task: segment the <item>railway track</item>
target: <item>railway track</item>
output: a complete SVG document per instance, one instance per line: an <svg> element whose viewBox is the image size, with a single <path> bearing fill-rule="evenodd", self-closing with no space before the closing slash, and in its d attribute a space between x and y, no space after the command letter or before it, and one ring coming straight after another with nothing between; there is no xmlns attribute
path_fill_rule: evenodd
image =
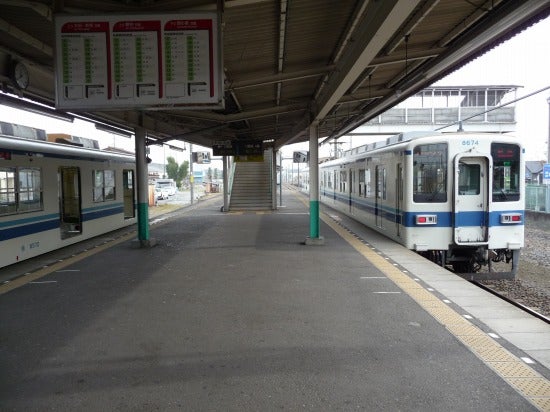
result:
<svg viewBox="0 0 550 412"><path fill-rule="evenodd" d="M483 289L513 305L519 308L533 316L545 322L550 324L550 317L546 316L534 309L518 301L511 297L505 295L489 285L476 281L469 281L473 284Z"/></svg>

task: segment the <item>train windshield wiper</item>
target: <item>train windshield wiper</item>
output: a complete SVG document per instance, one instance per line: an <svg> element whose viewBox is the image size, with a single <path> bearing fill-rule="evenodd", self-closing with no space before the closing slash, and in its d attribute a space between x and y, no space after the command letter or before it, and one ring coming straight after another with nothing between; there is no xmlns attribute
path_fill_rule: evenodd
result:
<svg viewBox="0 0 550 412"><path fill-rule="evenodd" d="M508 196L506 192L505 192L503 188L499 188L496 193L498 196L500 198L505 201L508 200Z"/></svg>
<svg viewBox="0 0 550 412"><path fill-rule="evenodd" d="M440 193L443 188L443 184L439 184L436 189L437 190L433 191L431 196L428 202L433 202L438 194Z"/></svg>

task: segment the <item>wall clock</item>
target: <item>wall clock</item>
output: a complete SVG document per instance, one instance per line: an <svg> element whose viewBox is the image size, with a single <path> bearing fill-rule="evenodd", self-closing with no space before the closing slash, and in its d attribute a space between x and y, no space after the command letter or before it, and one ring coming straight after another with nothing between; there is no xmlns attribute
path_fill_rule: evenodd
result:
<svg viewBox="0 0 550 412"><path fill-rule="evenodd" d="M23 62L19 61L14 61L12 65L11 73L11 77L17 87L22 90L26 89L28 87L30 79L29 72L26 66Z"/></svg>

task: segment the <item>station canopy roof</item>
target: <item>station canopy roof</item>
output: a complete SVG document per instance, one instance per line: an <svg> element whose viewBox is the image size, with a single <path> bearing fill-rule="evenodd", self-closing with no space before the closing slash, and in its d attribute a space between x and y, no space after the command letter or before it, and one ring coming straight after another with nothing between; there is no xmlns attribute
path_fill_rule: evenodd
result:
<svg viewBox="0 0 550 412"><path fill-rule="evenodd" d="M536 0L217 0L0 0L0 80L4 91L55 107L55 19L57 15L92 15L175 14L199 11L218 11L221 20L222 92L223 108L196 109L181 107L166 107L155 110L128 108L113 110L78 110L71 113L132 131L137 127L145 127L150 143L181 140L209 147L221 139L266 141L276 147L309 140L309 125L318 125L318 139L338 138L550 14L550 2ZM24 61L30 70L30 84L25 90L18 90L10 78L11 62L15 60ZM15 105L17 101L1 93L0 102Z"/></svg>

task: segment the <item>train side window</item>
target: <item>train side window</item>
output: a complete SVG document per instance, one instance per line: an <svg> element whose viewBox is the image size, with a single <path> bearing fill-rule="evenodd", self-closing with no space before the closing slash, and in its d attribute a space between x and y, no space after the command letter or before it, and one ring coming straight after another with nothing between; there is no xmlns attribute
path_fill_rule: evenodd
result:
<svg viewBox="0 0 550 412"><path fill-rule="evenodd" d="M0 215L7 214L11 214L17 211L16 201L15 180L16 168L0 168Z"/></svg>
<svg viewBox="0 0 550 412"><path fill-rule="evenodd" d="M340 192L345 192L346 190L347 176L347 172L345 171L341 171L340 174Z"/></svg>
<svg viewBox="0 0 550 412"><path fill-rule="evenodd" d="M93 172L94 176L93 175L94 180L93 197L94 202L104 202L110 200L115 200L115 172L112 170L97 170Z"/></svg>
<svg viewBox="0 0 550 412"><path fill-rule="evenodd" d="M520 147L514 144L492 143L491 148L491 153L493 160L493 181L492 202L516 201L520 199Z"/></svg>
<svg viewBox="0 0 550 412"><path fill-rule="evenodd" d="M385 200L387 199L387 179L386 168L384 167L378 167L377 165L377 174L378 172L377 179L377 198L379 198Z"/></svg>
<svg viewBox="0 0 550 412"><path fill-rule="evenodd" d="M446 142L437 144L429 144L416 146L413 151L413 201L417 203L443 203L447 201L447 167L448 150Z"/></svg>
<svg viewBox="0 0 550 412"><path fill-rule="evenodd" d="M363 169L359 169L358 175L359 187L359 191L358 193L360 197L366 196L365 187L365 170Z"/></svg>
<svg viewBox="0 0 550 412"><path fill-rule="evenodd" d="M42 195L41 174L41 170L38 168L20 168L18 171L18 179L19 183L18 190L18 212L24 212L42 210Z"/></svg>
<svg viewBox="0 0 550 412"><path fill-rule="evenodd" d="M370 169L366 169L365 172L365 197L370 197L372 196L371 191L371 174Z"/></svg>

